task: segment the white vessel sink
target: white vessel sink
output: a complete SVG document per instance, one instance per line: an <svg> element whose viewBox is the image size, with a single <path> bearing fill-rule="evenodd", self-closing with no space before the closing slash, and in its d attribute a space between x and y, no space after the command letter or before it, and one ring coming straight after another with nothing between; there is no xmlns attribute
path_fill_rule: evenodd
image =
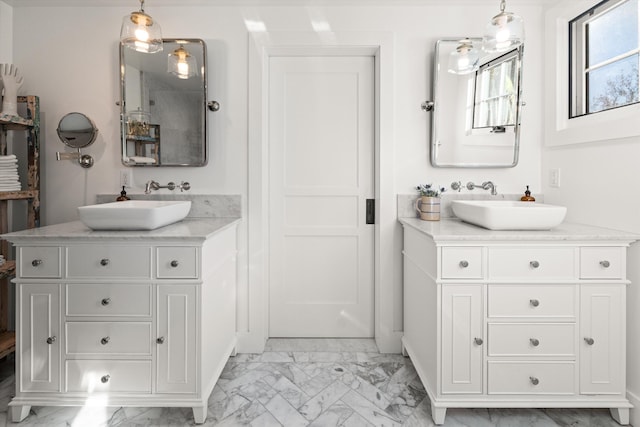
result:
<svg viewBox="0 0 640 427"><path fill-rule="evenodd" d="M191 201L167 201L145 200L131 200L127 201L100 204L78 207L78 211L81 221L90 228L96 230L151 230L180 221L186 217L191 207Z"/></svg>
<svg viewBox="0 0 640 427"><path fill-rule="evenodd" d="M559 225L564 220L566 213L566 207L533 202L509 201L481 201L453 200L452 209L455 215L462 220L492 230L547 230Z"/></svg>

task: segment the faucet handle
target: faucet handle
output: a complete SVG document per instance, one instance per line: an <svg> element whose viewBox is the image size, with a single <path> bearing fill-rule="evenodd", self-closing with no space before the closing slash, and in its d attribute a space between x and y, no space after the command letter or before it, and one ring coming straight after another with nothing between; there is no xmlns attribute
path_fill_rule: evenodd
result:
<svg viewBox="0 0 640 427"><path fill-rule="evenodd" d="M190 184L191 183L182 181L179 187L181 191L181 192L190 190Z"/></svg>
<svg viewBox="0 0 640 427"><path fill-rule="evenodd" d="M454 190L458 190L456 191L460 192L462 188L462 184L461 181L456 181L451 183L451 188Z"/></svg>

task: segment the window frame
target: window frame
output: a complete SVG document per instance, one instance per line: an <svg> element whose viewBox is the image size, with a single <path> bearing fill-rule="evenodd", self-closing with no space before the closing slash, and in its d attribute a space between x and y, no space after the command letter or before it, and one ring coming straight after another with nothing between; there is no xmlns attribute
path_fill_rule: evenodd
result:
<svg viewBox="0 0 640 427"><path fill-rule="evenodd" d="M601 0L586 0L578 2L574 0L563 0L547 10L545 14L544 60L545 126L545 145L549 147L614 140L640 136L640 121L637 117L640 113L640 103L632 104L584 116L569 119L569 22L577 16L601 2Z"/></svg>
<svg viewBox="0 0 640 427"><path fill-rule="evenodd" d="M592 65L587 64L588 52L588 30L587 25L591 22L614 10L630 0L602 0L594 6L586 10L569 21L569 94L569 105L568 114L570 119L623 107L640 102L640 100L622 105L595 111L590 111L589 88L589 73L611 64L617 63L640 53L640 43L635 48Z"/></svg>

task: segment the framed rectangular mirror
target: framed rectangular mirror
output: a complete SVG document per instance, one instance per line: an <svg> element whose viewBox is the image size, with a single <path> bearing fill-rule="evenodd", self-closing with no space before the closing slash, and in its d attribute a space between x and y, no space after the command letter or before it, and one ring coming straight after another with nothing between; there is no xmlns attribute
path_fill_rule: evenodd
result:
<svg viewBox="0 0 640 427"><path fill-rule="evenodd" d="M121 99L121 125L122 163L127 166L203 166L207 164L207 106L206 45L202 39L163 39L163 51L151 54L138 52L120 45Z"/></svg>
<svg viewBox="0 0 640 427"><path fill-rule="evenodd" d="M507 168L516 166L518 161L521 110L522 72L523 46L501 53L486 54L479 48L483 39L477 38L468 39L445 39L437 41L434 58L433 92L433 102L431 112L431 129L430 156L431 164L436 167L481 168ZM481 52L477 70L463 74L450 72L449 63L452 52L458 52L458 59L462 41L469 41Z"/></svg>

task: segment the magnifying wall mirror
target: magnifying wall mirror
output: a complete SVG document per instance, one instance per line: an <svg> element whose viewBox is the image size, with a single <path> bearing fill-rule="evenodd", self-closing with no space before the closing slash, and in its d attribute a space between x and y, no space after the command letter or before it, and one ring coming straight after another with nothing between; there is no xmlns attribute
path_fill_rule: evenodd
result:
<svg viewBox="0 0 640 427"><path fill-rule="evenodd" d="M139 52L120 46L121 85L121 121L122 163L128 166L204 166L207 162L207 122L206 45L202 39L163 39L163 52L151 54Z"/></svg>
<svg viewBox="0 0 640 427"><path fill-rule="evenodd" d="M434 60L433 101L424 103L422 108L431 112L431 130L430 153L431 165L438 167L476 168L507 168L516 166L518 161L521 109L521 89L523 45L507 52L487 54L480 50L481 38L461 39L440 39L436 44ZM465 49L460 49L461 44L470 42L481 52L477 67L462 67L463 71L456 70L450 71L450 59L462 60L460 52L465 53Z"/></svg>
<svg viewBox="0 0 640 427"><path fill-rule="evenodd" d="M93 158L87 154L82 155L80 149L91 145L95 140L97 136L98 130L92 120L87 116L78 112L71 112L62 117L58 124L57 133L61 141L69 147L77 149L77 153L63 153L57 152L57 160L77 160L81 166L87 168L92 166L94 162Z"/></svg>

